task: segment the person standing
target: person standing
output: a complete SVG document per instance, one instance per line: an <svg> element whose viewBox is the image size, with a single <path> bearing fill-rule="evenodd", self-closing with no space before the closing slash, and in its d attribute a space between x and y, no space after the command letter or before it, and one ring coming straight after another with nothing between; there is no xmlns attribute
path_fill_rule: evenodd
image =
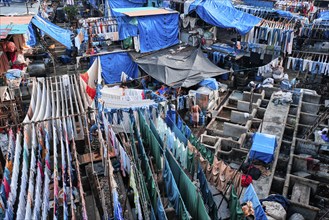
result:
<svg viewBox="0 0 329 220"><path fill-rule="evenodd" d="M199 115L201 111L201 108L192 101L192 105L191 109L192 117L193 127L198 127L199 121Z"/></svg>

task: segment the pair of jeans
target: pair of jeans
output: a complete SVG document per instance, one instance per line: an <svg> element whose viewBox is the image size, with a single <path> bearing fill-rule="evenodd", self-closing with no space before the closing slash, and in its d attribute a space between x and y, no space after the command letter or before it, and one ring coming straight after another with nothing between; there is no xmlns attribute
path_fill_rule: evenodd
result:
<svg viewBox="0 0 329 220"><path fill-rule="evenodd" d="M273 32L272 37L272 41L271 41L273 45L277 45L280 44L281 40L281 29L274 29Z"/></svg>
<svg viewBox="0 0 329 220"><path fill-rule="evenodd" d="M312 75L317 74L321 74L322 66L323 68L323 63L319 62L313 62L312 69L311 71Z"/></svg>
<svg viewBox="0 0 329 220"><path fill-rule="evenodd" d="M303 67L303 59L298 58L294 58L293 63L293 70L296 71L301 71Z"/></svg>
<svg viewBox="0 0 329 220"><path fill-rule="evenodd" d="M268 31L266 27L261 27L259 33L259 39L262 40L267 40L267 35Z"/></svg>

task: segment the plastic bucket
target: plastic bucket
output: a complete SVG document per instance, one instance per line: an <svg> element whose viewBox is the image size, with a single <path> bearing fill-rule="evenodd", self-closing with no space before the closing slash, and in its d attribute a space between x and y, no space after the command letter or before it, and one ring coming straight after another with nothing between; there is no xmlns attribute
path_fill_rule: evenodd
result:
<svg viewBox="0 0 329 220"><path fill-rule="evenodd" d="M205 118L204 114L200 114L199 119L199 124L202 126L206 125L205 124Z"/></svg>

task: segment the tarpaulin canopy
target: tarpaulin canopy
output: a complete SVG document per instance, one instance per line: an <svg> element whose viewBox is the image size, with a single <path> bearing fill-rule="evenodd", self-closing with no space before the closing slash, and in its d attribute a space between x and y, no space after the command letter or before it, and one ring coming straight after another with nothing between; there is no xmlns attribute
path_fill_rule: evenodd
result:
<svg viewBox="0 0 329 220"><path fill-rule="evenodd" d="M36 34L35 36L35 31L34 31L32 23L30 23L28 27L27 35L28 37L27 45L32 47L36 45L37 43Z"/></svg>
<svg viewBox="0 0 329 220"><path fill-rule="evenodd" d="M135 61L139 66L142 69L149 75L157 80L170 86L176 87L190 87L197 84L203 80L207 78L217 76L229 72L216 66L205 57L201 49L193 49L189 48L184 51L182 51L172 55L168 50L159 51L153 54L136 59Z"/></svg>
<svg viewBox="0 0 329 220"><path fill-rule="evenodd" d="M254 159L260 160L266 163L268 163L272 162L274 153L276 146L276 136L262 133L255 133L253 139L253 143L249 154L249 158Z"/></svg>
<svg viewBox="0 0 329 220"><path fill-rule="evenodd" d="M247 5L255 6L263 8L273 8L274 6L275 1L266 1L256 0L258 1L252 0L244 0L243 3Z"/></svg>
<svg viewBox="0 0 329 220"><path fill-rule="evenodd" d="M123 72L132 78L137 78L138 76L138 66L126 52L120 52L118 53L114 53L98 56L100 57L101 69L102 69L101 74L106 84L110 84L120 82L121 80L121 76L122 72ZM93 63L96 58L97 57L91 57L91 58L90 62Z"/></svg>
<svg viewBox="0 0 329 220"><path fill-rule="evenodd" d="M117 18L118 24L119 39L123 40L129 37L133 37L139 35L140 46L140 50L142 53L154 51L166 48L174 45L179 43L178 35L179 33L179 14L175 11L173 11L151 7L141 7L137 8L126 8L112 9L112 13Z"/></svg>
<svg viewBox="0 0 329 220"><path fill-rule="evenodd" d="M138 26L140 43L140 51L143 53L153 51L155 51L169 47L179 43L178 34L179 36L179 16L178 12L173 14L156 15L144 17L137 17L138 22Z"/></svg>
<svg viewBox="0 0 329 220"><path fill-rule="evenodd" d="M223 28L234 28L242 35L246 34L256 25L261 21L261 18L256 17L247 13L240 11L234 8L232 4L229 0L197 0L191 4L189 8L189 12L193 11L195 10L202 20L212 25Z"/></svg>
<svg viewBox="0 0 329 220"><path fill-rule="evenodd" d="M109 5L111 9L118 8L126 8L141 7L148 1L144 0L108 0Z"/></svg>
<svg viewBox="0 0 329 220"><path fill-rule="evenodd" d="M324 20L329 20L329 11L322 11L321 13L320 11L318 18Z"/></svg>
<svg viewBox="0 0 329 220"><path fill-rule="evenodd" d="M54 24L38 15L37 15L33 17L32 22L36 27L43 31L49 36L60 43L65 46L69 49L72 47L71 36L73 33L69 30L64 29Z"/></svg>

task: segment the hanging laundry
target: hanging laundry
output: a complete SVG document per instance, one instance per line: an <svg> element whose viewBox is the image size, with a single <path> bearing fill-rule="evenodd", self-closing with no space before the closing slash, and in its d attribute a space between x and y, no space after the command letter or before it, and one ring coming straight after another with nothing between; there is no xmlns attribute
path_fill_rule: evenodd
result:
<svg viewBox="0 0 329 220"><path fill-rule="evenodd" d="M231 189L230 202L229 200L230 214L231 214L230 217L231 220L239 220L243 217L243 213L238 196L237 195L234 187L233 185Z"/></svg>
<svg viewBox="0 0 329 220"><path fill-rule="evenodd" d="M21 144L21 134L19 130L16 136L15 152L13 169L12 176L12 178L10 188L10 190L9 197L7 202L6 219L14 219L9 217L12 216L13 216L13 207L15 203L17 190L18 184L18 179L20 168L20 158L22 149Z"/></svg>
<svg viewBox="0 0 329 220"><path fill-rule="evenodd" d="M28 130L29 130L28 126L24 126L24 134L23 153L23 164L21 180L19 200L17 212L17 216L16 214L17 219L24 219L25 214L26 198L25 200L26 195L26 191L28 175L29 159L29 148L28 150L29 139Z"/></svg>
<svg viewBox="0 0 329 220"><path fill-rule="evenodd" d="M135 179L135 175L134 170L132 164L131 166L130 180L129 183L130 184L129 186L133 189L134 193L134 201L136 209L137 217L138 215L138 220L142 220L143 219L141 206L139 200L139 195L136 185Z"/></svg>

